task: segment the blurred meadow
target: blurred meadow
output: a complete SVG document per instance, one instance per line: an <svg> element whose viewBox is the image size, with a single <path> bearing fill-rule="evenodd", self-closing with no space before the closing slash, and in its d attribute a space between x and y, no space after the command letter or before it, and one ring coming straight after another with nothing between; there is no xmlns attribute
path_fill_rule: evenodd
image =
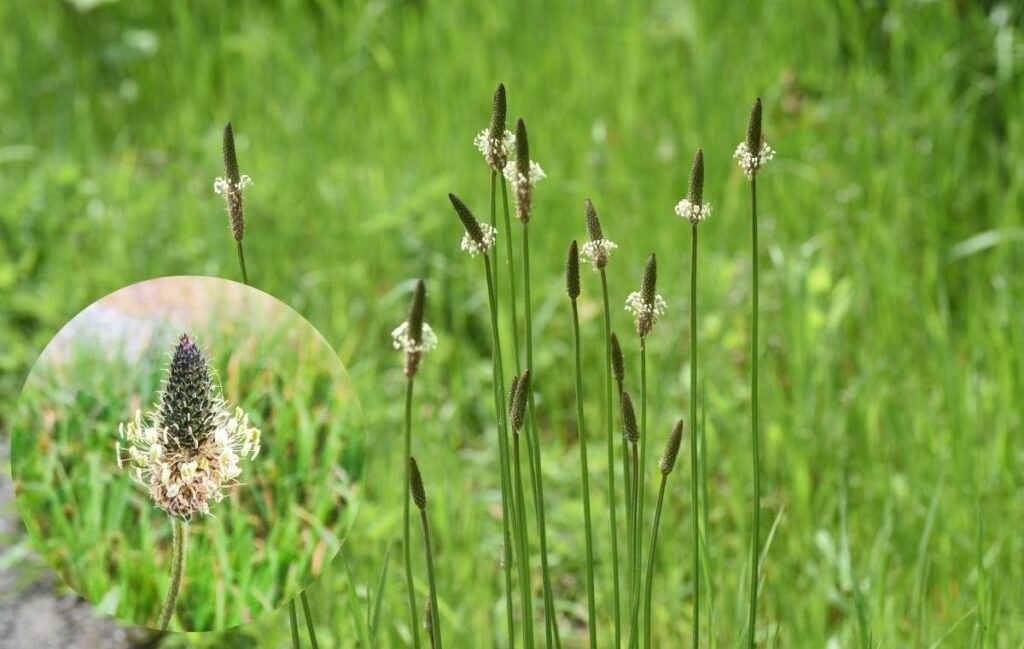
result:
<svg viewBox="0 0 1024 649"><path fill-rule="evenodd" d="M549 175L535 191L532 230L535 366L554 590L565 647L584 646L586 613L569 310L561 276L566 243L585 236L582 201L591 196L617 249L608 270L613 307L638 287L645 258L655 250L668 311L648 341L652 454L689 405L689 228L671 209L684 194L692 151L703 146L712 217L701 226L699 361L705 427L713 604L704 623L706 646L735 646L743 633L751 489L749 362L750 247L748 183L731 159L755 95L765 100L765 138L779 154L761 177L761 413L764 526L772 538L763 563L759 635L762 646L1005 647L1024 642L1024 489L1021 398L1024 369L1024 198L1023 12L1014 3L922 1L618 2L244 1L227 4L54 1L0 4L0 141L0 426L7 433L12 405L33 359L65 321L102 294L144 278L182 273L239 277L223 201L212 192L224 122L233 121L241 169L256 183L246 191L246 253L250 280L304 314L334 346L352 376L369 431L364 504L342 554L309 591L321 647L407 646L410 634L401 564L403 364L388 334L403 318L415 277L428 281L427 318L441 341L417 377L413 444L427 484L444 636L450 647L505 646L487 301L481 266L458 250L462 232L445 195L454 191L485 219L488 170L472 141L489 120L491 95L500 80L508 87L510 121L521 115L530 127L531 153ZM585 274L580 305L591 456L600 646L610 627L604 443L601 302L596 275ZM682 646L691 631L688 464L682 461L667 499L658 548L654 646ZM228 634L167 637L164 646L289 646L287 615L280 611ZM637 357L630 316L617 306L612 325L626 343L628 381L635 381ZM0 557L23 557L27 538L15 534ZM380 622L366 618L383 585ZM417 543L416 576L425 574Z"/></svg>
<svg viewBox="0 0 1024 649"><path fill-rule="evenodd" d="M154 505L146 488L130 480L131 463L119 469L115 442L126 445L118 436L119 424L154 410L168 373L169 354L182 331L194 336L206 354L229 408L241 407L262 431L261 451L255 459L242 462L238 484L226 489L224 501L211 504L209 516L193 515L183 591L172 629L207 630L236 626L283 605L319 576L337 552L356 514L358 481L364 458L360 412L342 365L316 331L297 314L273 298L230 281L186 277L148 281L116 291L77 315L50 343L30 373L13 415L11 461L17 504L37 547L67 583L100 609L128 621L155 627L170 573L171 526L167 514Z"/></svg>

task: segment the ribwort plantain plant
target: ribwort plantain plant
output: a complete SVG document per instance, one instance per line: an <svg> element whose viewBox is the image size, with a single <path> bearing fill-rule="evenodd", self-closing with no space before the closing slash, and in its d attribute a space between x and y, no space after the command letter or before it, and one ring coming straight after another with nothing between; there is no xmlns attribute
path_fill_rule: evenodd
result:
<svg viewBox="0 0 1024 649"><path fill-rule="evenodd" d="M392 332L393 346L404 353L404 373L406 377L406 390L404 424L404 444L405 484L410 486L410 460L412 456L411 437L411 421L414 380L424 356L436 347L437 339L430 326L425 321L426 291L424 281L417 280L406 320ZM418 618L412 569L410 534L410 491L406 489L406 497L403 503L403 545L407 594L411 620L411 631L415 647L419 647Z"/></svg>
<svg viewBox="0 0 1024 649"><path fill-rule="evenodd" d="M626 301L626 309L632 313L640 344L641 412L639 435L640 439L639 465L641 470L641 474L633 479L637 481L637 490L635 495L634 528L634 542L633 546L635 567L634 572L636 579L634 586L635 595L639 593L642 558L639 545L640 533L644 523L644 508L645 478L641 469L646 466L647 404L646 338L666 309L666 301L656 292L657 274L657 262L655 253L651 253L645 267L640 290L629 294ZM637 625L639 621L634 613L633 626Z"/></svg>
<svg viewBox="0 0 1024 649"><path fill-rule="evenodd" d="M514 624L512 620L511 594L512 590L511 567L512 533L516 534L517 546L525 545L519 542L516 507L509 471L509 456L503 368L498 320L497 298L491 270L490 252L494 247L497 233L494 227L479 222L462 200L453 194L449 194L449 199L465 231L460 247L471 256L482 255L488 292L492 339L492 372L499 445L500 478L502 495L502 512L504 547L504 565L506 588L506 601L510 643L514 643ZM529 610L523 610L523 634L525 647L533 647L532 614ZM531 599L524 596L524 605L529 608ZM529 588L529 583L523 583L520 588Z"/></svg>
<svg viewBox="0 0 1024 649"><path fill-rule="evenodd" d="M243 190L252 184L251 178L247 175L240 175L235 146L232 126L229 121L224 127L222 143L225 174L223 177L217 177L214 182L214 191L225 198L229 215L229 222L233 238L235 239L238 259L244 284L249 284L244 255L243 240L245 229L245 224L243 206Z"/></svg>
<svg viewBox="0 0 1024 649"><path fill-rule="evenodd" d="M774 159L775 151L764 142L762 131L762 101L757 97L751 110L746 137L736 148L734 157L750 182L751 191L752 289L751 370L751 436L754 492L753 499L753 518L750 557L750 589L746 646L751 647L756 646L756 626L759 577L761 486L760 479L758 385L759 340L758 335L759 313L759 278L758 274L759 260L757 210L757 175L766 163Z"/></svg>
<svg viewBox="0 0 1024 649"><path fill-rule="evenodd" d="M431 640L431 646L441 649L442 645L440 619L430 614L434 611L439 610L437 604L437 593L427 511L427 497L420 470L414 457L410 457L408 461L410 474L409 491L412 499L420 513L421 528L423 533L429 592L429 605L426 618L426 627Z"/></svg>
<svg viewBox="0 0 1024 649"><path fill-rule="evenodd" d="M675 209L676 214L690 222L692 233L691 242L690 331L690 423L697 421L697 368L698 364L697 347L697 275L698 225L711 214L711 205L703 202L704 170L703 152L698 148L692 165L687 196L678 203ZM699 499L698 479L702 469L698 460L696 435L690 434L690 441L692 531L693 645L694 649L699 648L700 612L700 585L699 556L701 535L699 520ZM699 460L703 463L704 457Z"/></svg>
<svg viewBox="0 0 1024 649"><path fill-rule="evenodd" d="M133 479L146 487L152 502L170 516L172 527L172 559L170 580L166 598L158 620L158 629L165 630L169 626L182 582L187 552L188 525L194 514L209 515L211 503L221 502L226 489L238 484L241 460L255 460L260 450L260 429L250 426L248 416L241 408L230 410L213 378L206 356L189 335L183 333L175 346L159 401L146 416L137 411L133 420L119 426L120 439L115 446L118 468L129 467Z"/></svg>
<svg viewBox="0 0 1024 649"><path fill-rule="evenodd" d="M583 496L588 608L588 630L591 649L597 649L597 639L593 549L587 445L587 432L584 416L580 333L577 300L580 294L579 255L577 240L573 240L569 245L566 263L566 291L571 303L573 342L575 358L575 368L577 419Z"/></svg>
<svg viewBox="0 0 1024 649"><path fill-rule="evenodd" d="M612 369L612 351L609 296L606 271L610 253L618 247L615 243L605 238L599 218L591 200L587 198L584 204L584 214L589 240L583 247L581 253L582 258L593 265L594 270L600 273L602 293L604 322L605 372L605 413L608 472L608 502L612 565L614 643L616 648L621 645L620 588L618 554L618 529L616 517L615 482L615 459L613 439Z"/></svg>

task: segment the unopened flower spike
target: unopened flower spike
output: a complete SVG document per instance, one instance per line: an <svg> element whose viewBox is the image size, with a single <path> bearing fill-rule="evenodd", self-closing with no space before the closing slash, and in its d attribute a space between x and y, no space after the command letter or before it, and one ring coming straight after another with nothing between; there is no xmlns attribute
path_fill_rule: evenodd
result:
<svg viewBox="0 0 1024 649"><path fill-rule="evenodd" d="M418 280L414 291L409 313L405 321L392 331L393 344L395 348L404 352L405 356L404 372L407 377L413 377L418 370L422 358L437 346L437 338L430 326L424 321L425 301L425 285L422 280Z"/></svg>
<svg viewBox="0 0 1024 649"><path fill-rule="evenodd" d="M582 258L593 265L593 270L604 269L607 265L610 253L617 248L616 244L604 237L601 224L591 199L587 198L584 205L584 210L589 239L583 246L581 252Z"/></svg>
<svg viewBox="0 0 1024 649"><path fill-rule="evenodd" d="M524 426L530 387L530 373L527 369L521 376L514 377L512 382L511 395L509 402L510 414L510 420L513 432L518 433Z"/></svg>
<svg viewBox="0 0 1024 649"><path fill-rule="evenodd" d="M667 476L672 472L680 449L684 426L684 422L680 418L675 425L666 443L665 450L659 462L659 468L662 474Z"/></svg>
<svg viewBox="0 0 1024 649"><path fill-rule="evenodd" d="M623 429L623 434L627 441L631 443L636 443L639 438L639 430L637 426L635 411L632 400L628 392L622 391L620 398L620 411Z"/></svg>
<svg viewBox="0 0 1024 649"><path fill-rule="evenodd" d="M624 380L625 374L624 363L624 359L620 344L617 335L613 332L610 337L611 353L611 361L613 378L620 383Z"/></svg>
<svg viewBox="0 0 1024 649"><path fill-rule="evenodd" d="M572 300L576 300L580 294L579 256L577 240L572 240L568 249L565 269L566 289L568 297Z"/></svg>
<svg viewBox="0 0 1024 649"><path fill-rule="evenodd" d="M191 337L183 333L174 349L167 378L159 402L150 413L136 412L134 420L120 424L119 432L124 444L117 442L118 466L130 465L132 477L147 488L154 503L169 514L187 520L195 513L208 514L210 503L222 500L226 488L236 484L241 473L240 460L255 460L260 450L260 430L250 425L248 415L240 408L230 410L212 379L212 372L203 353Z"/></svg>
<svg viewBox="0 0 1024 649"><path fill-rule="evenodd" d="M410 457L410 490L413 502L420 511L425 510L427 505L427 500L422 477L415 458Z"/></svg>
<svg viewBox="0 0 1024 649"><path fill-rule="evenodd" d="M497 232L495 228L486 223L479 222L462 200L453 194L449 193L449 198L455 211L465 230L461 245L461 249L467 252L474 257L478 254L488 254L495 244Z"/></svg>
<svg viewBox="0 0 1024 649"><path fill-rule="evenodd" d="M711 210L711 204L703 202L704 170L703 154L702 149L698 149L695 155L691 171L688 195L675 206L675 213L679 216L688 220L695 225L710 216Z"/></svg>
<svg viewBox="0 0 1024 649"><path fill-rule="evenodd" d="M524 121L520 118L517 122L515 141L515 147L516 155L515 160L509 160L506 164L503 171L505 177L512 185L516 202L516 216L523 223L529 223L532 206L532 190L535 183L546 177L543 169L529 158L529 147L527 131Z"/></svg>
<svg viewBox="0 0 1024 649"><path fill-rule="evenodd" d="M235 241L241 241L244 235L243 190L252 184L251 178L247 175L240 175L235 148L232 126L229 121L225 126L223 133L223 152L225 173L224 177L217 177L214 182L214 191L225 198L228 208L230 225Z"/></svg>
<svg viewBox="0 0 1024 649"><path fill-rule="evenodd" d="M753 179L765 164L773 159L776 152L764 142L762 131L762 104L759 97L754 103L749 120L746 139L737 146L733 156L749 180Z"/></svg>
<svg viewBox="0 0 1024 649"><path fill-rule="evenodd" d="M507 108L505 88L503 84L499 84L495 92L493 100L491 121L489 127L480 132L474 139L474 144L484 157L488 164L495 172L503 173L507 163L514 154L515 148L515 136L506 128Z"/></svg>
<svg viewBox="0 0 1024 649"><path fill-rule="evenodd" d="M656 294L656 282L657 278L656 255L652 253L647 262L640 291L635 291L629 294L626 301L626 309L634 315L638 335L644 337L649 334L657 320L665 311L667 304L660 294Z"/></svg>

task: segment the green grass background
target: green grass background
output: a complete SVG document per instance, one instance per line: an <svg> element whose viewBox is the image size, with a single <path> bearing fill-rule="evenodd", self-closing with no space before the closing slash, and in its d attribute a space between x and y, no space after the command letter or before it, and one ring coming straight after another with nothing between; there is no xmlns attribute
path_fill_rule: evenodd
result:
<svg viewBox="0 0 1024 649"><path fill-rule="evenodd" d="M196 279L195 285L163 283L163 298L178 299L165 291L209 289L213 299L226 301L202 323L197 315L137 322L132 330L109 336L79 324L73 334L60 336L64 347L49 346L29 376L13 417L11 463L19 508L37 548L70 586L104 611L128 621L155 627L168 586L171 558L171 525L166 514L154 506L145 488L130 480L130 464L119 471L114 450L120 422L131 421L137 408L150 412L166 377L169 354L184 325L204 349L230 408L241 407L262 431L262 450L255 460L242 462L240 484L225 491L225 500L210 504L210 515L192 517L183 589L172 628L206 630L237 626L282 605L317 578L336 553L355 516L358 501L356 485L365 458L360 413L343 367L317 332L297 314L267 296L226 306L235 284ZM139 357L125 351L133 341L146 342ZM80 313L81 322L103 322ZM140 340L140 331L154 334Z"/></svg>
<svg viewBox="0 0 1024 649"><path fill-rule="evenodd" d="M418 379L414 444L429 489L444 630L450 646L501 646L500 528L490 395L486 299L480 267L457 250L461 234L444 194L453 190L484 214L487 171L471 140L487 123L491 93L499 80L509 87L510 116L528 120L533 155L550 176L537 189L532 223L537 371L552 559L564 635L573 647L584 641L581 505L573 414L568 311L560 277L566 242L583 235L582 199L593 197L609 236L619 244L608 279L616 303L637 286L646 254L659 252L661 289L671 308L650 339L652 449L688 407L688 229L671 212L684 190L693 148L704 147L713 217L701 227L701 374L706 396L716 646L731 646L742 632L750 499L748 358L749 260L748 184L730 159L755 94L765 98L765 138L780 154L762 177L762 411L765 520L778 522L763 570L761 638L783 646L948 646L1016 646L1024 637L1021 410L1023 266L1022 12L1010 3L898 2L521 2L286 2L104 3L88 12L66 2L4 4L0 19L12 36L0 42L0 316L4 403L10 404L33 356L61 324L92 299L132 281L169 273L238 274L223 204L210 187L220 171L220 128L233 120L242 170L256 182L247 193L247 255L252 282L304 312L339 350L364 404L371 444L365 509L345 550L355 588L338 564L310 591L323 646L356 646L350 604L372 602L386 546L400 536L402 375L387 333L403 318L414 276L428 279L430 321L442 340ZM686 463L681 463L663 517L653 618L658 647L688 641L690 544ZM582 301L598 574L608 575L600 386L600 308L595 277L586 276ZM409 635L398 551L387 575L379 642L396 647ZM280 613L232 636L240 646L257 636L264 647L288 645L286 616ZM602 635L609 629L610 584L602 577L598 595ZM227 638L173 640L219 647ZM612 326L629 331L628 315L619 311Z"/></svg>

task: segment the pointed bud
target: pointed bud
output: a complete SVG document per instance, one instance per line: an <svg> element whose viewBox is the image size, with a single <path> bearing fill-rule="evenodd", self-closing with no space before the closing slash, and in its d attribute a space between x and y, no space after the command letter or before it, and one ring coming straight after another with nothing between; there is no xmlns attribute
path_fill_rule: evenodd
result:
<svg viewBox="0 0 1024 649"><path fill-rule="evenodd" d="M422 279L417 281L414 291L407 320L409 334L412 341L418 344L422 342L422 336L424 319L425 303L425 284Z"/></svg>
<svg viewBox="0 0 1024 649"><path fill-rule="evenodd" d="M449 198L457 215L469 237L479 246L486 247L484 235L479 222L462 200L453 194L449 192Z"/></svg>
<svg viewBox="0 0 1024 649"><path fill-rule="evenodd" d="M500 82L494 93L492 107L492 113L489 131L489 137L494 141L503 142L507 128L507 114L506 91L503 83Z"/></svg>
<svg viewBox="0 0 1024 649"><path fill-rule="evenodd" d="M232 126L231 122L227 122L224 128L222 141L225 176L231 183L237 184L240 180L240 174L237 159Z"/></svg>
<svg viewBox="0 0 1024 649"><path fill-rule="evenodd" d="M662 474L667 476L672 472L680 449L684 426L684 422L680 419L674 427L667 441L665 450L659 462L659 467Z"/></svg>
<svg viewBox="0 0 1024 649"><path fill-rule="evenodd" d="M530 373L527 369L521 376L514 379L514 394L511 404L511 423L514 432L520 431L524 426L530 388Z"/></svg>
<svg viewBox="0 0 1024 649"><path fill-rule="evenodd" d="M569 299L576 300L580 294L579 257L577 241L573 240L569 245L566 263L566 288Z"/></svg>
<svg viewBox="0 0 1024 649"><path fill-rule="evenodd" d="M415 458L409 457L410 469L410 491L412 499L417 508L421 510L425 510L427 502L422 477Z"/></svg>
<svg viewBox="0 0 1024 649"><path fill-rule="evenodd" d="M655 304L657 276L657 265L655 253L651 253L646 264L641 287L641 296L645 304L653 306Z"/></svg>
<svg viewBox="0 0 1024 649"><path fill-rule="evenodd" d="M520 379L520 375L514 375L509 386L507 402L508 410L508 414L510 421L513 419L514 407L517 394L517 390Z"/></svg>
<svg viewBox="0 0 1024 649"><path fill-rule="evenodd" d="M237 241L241 241L244 236L244 219L242 189L244 185L241 178L237 161L232 125L229 121L224 127L222 144L226 182L226 189L225 198L228 204L229 220L233 238Z"/></svg>
<svg viewBox="0 0 1024 649"><path fill-rule="evenodd" d="M620 398L620 411L623 428L623 436L631 443L636 443L639 438L639 431L637 425L635 412L632 400L628 392L623 391Z"/></svg>
<svg viewBox="0 0 1024 649"><path fill-rule="evenodd" d="M620 383L624 380L625 371L624 370L624 360L621 348L617 335L613 332L610 337L612 374L615 380Z"/></svg>
<svg viewBox="0 0 1024 649"><path fill-rule="evenodd" d="M530 178L530 155L527 130L523 118L517 119L516 134L516 167L519 174L526 179Z"/></svg>
<svg viewBox="0 0 1024 649"><path fill-rule="evenodd" d="M704 178L704 162L702 149L698 149L694 158L691 170L689 185L688 199L697 209L701 207L703 200Z"/></svg>
<svg viewBox="0 0 1024 649"><path fill-rule="evenodd" d="M762 106L761 99L757 98L752 108L748 124L746 142L748 152L752 155L757 155L761 148L762 136Z"/></svg>
<svg viewBox="0 0 1024 649"><path fill-rule="evenodd" d="M599 218L590 198L586 198L584 207L586 224L589 237L591 241L603 240L604 238Z"/></svg>

